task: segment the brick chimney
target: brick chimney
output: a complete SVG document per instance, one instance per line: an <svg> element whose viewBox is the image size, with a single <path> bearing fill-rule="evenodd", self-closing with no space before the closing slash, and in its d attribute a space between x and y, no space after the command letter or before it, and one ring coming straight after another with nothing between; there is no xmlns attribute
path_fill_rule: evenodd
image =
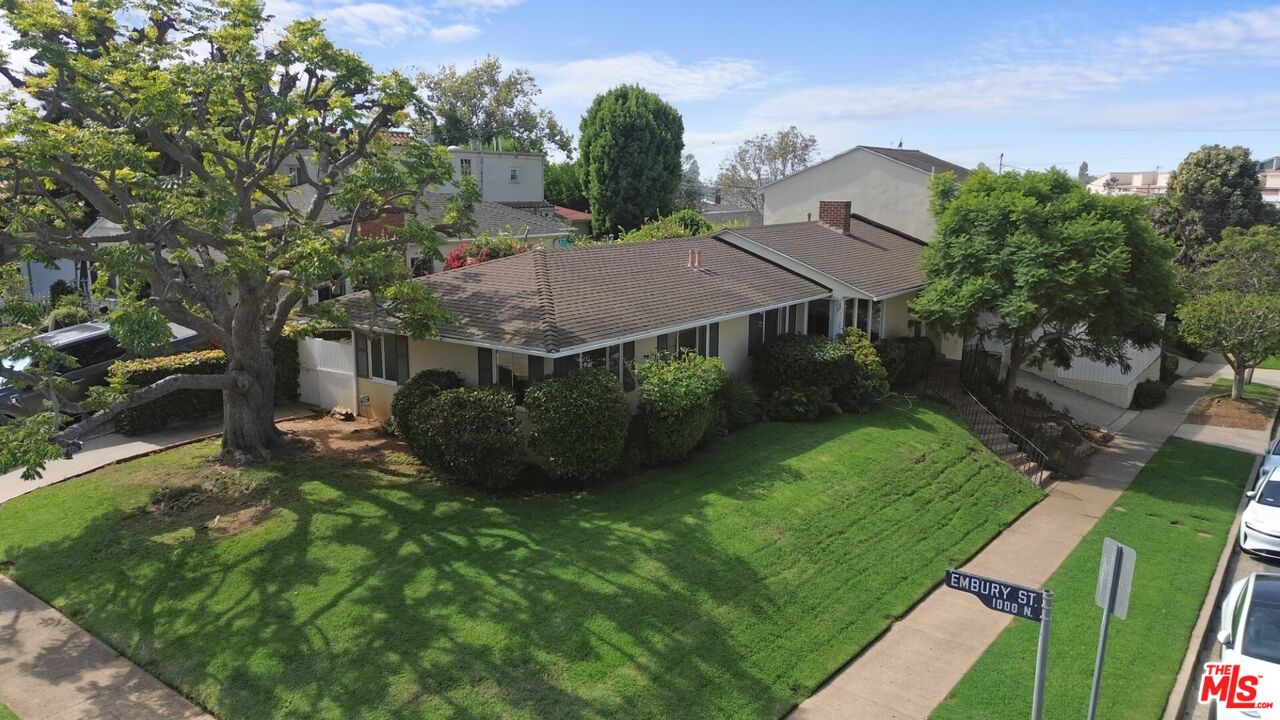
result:
<svg viewBox="0 0 1280 720"><path fill-rule="evenodd" d="M824 226L846 235L850 233L851 201L819 201L818 222Z"/></svg>

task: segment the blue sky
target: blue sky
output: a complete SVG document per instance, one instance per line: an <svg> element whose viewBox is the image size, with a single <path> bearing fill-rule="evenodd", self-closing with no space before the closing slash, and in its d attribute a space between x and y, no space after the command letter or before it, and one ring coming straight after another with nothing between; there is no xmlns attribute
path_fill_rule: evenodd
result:
<svg viewBox="0 0 1280 720"><path fill-rule="evenodd" d="M543 101L575 135L581 115L595 94L621 82L636 82L659 93L684 115L687 148L698 157L704 176L711 176L728 149L748 135L794 125L816 136L824 158L858 144L885 145L899 141L971 167L981 161L995 167L1001 152L1012 167L1039 168L1057 164L1073 172L1084 159L1095 174L1111 170L1169 169L1202 143L1245 144L1260 158L1280 153L1280 5L1203 2L1076 2L1054 4L974 2L951 3L899 0L863 8L850 3L657 2L540 2L536 0L268 0L268 8L282 17L326 16L331 35L381 68L432 69L445 62L466 65L489 53L532 71L543 89Z"/></svg>

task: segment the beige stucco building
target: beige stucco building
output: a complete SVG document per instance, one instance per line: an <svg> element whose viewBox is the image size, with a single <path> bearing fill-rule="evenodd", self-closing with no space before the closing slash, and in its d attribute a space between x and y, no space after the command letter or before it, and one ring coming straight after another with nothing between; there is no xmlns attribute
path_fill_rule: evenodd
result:
<svg viewBox="0 0 1280 720"><path fill-rule="evenodd" d="M935 174L953 171L961 181L968 175L968 169L920 151L911 149L858 146L762 187L764 224L768 225L816 219L818 201L837 199L850 201L854 213L928 242L934 234L934 222L929 213L929 182Z"/></svg>

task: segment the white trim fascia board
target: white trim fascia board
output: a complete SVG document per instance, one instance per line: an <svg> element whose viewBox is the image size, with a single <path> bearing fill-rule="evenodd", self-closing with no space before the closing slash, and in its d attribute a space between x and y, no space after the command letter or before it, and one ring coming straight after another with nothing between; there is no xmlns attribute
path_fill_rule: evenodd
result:
<svg viewBox="0 0 1280 720"><path fill-rule="evenodd" d="M700 319L685 323L658 328L565 348L552 352L542 349L499 343L495 343L449 337L442 335L423 339L524 354L547 358L561 357L634 341L644 338L676 332L691 328L798 304L832 297L829 292L785 302L772 304ZM353 328L366 332L372 332L388 334L399 334L394 330L352 324Z"/></svg>
<svg viewBox="0 0 1280 720"><path fill-rule="evenodd" d="M812 276L806 275L806 279L831 288L833 292L837 290L843 291L843 297L860 297L864 299L874 299L871 294L782 252L730 230L725 230L712 237L725 241L782 267L789 269L777 260L781 259L812 272ZM732 236L738 241L726 239L726 235ZM804 275L804 271L796 271Z"/></svg>
<svg viewBox="0 0 1280 720"><path fill-rule="evenodd" d="M884 295L872 297L871 299L879 301L895 298L904 295L919 291L927 287L927 283L903 290Z"/></svg>

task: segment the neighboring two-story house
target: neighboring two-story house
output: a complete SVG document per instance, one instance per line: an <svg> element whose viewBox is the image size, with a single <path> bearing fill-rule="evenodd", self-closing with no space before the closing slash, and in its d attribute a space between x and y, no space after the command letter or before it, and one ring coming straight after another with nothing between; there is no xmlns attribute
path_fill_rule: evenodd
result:
<svg viewBox="0 0 1280 720"><path fill-rule="evenodd" d="M857 146L762 187L765 225L811 220L818 201L832 199L849 200L855 213L927 241L933 238L935 224L929 213L929 182L935 174L951 171L962 181L970 174L967 168L915 149Z"/></svg>

